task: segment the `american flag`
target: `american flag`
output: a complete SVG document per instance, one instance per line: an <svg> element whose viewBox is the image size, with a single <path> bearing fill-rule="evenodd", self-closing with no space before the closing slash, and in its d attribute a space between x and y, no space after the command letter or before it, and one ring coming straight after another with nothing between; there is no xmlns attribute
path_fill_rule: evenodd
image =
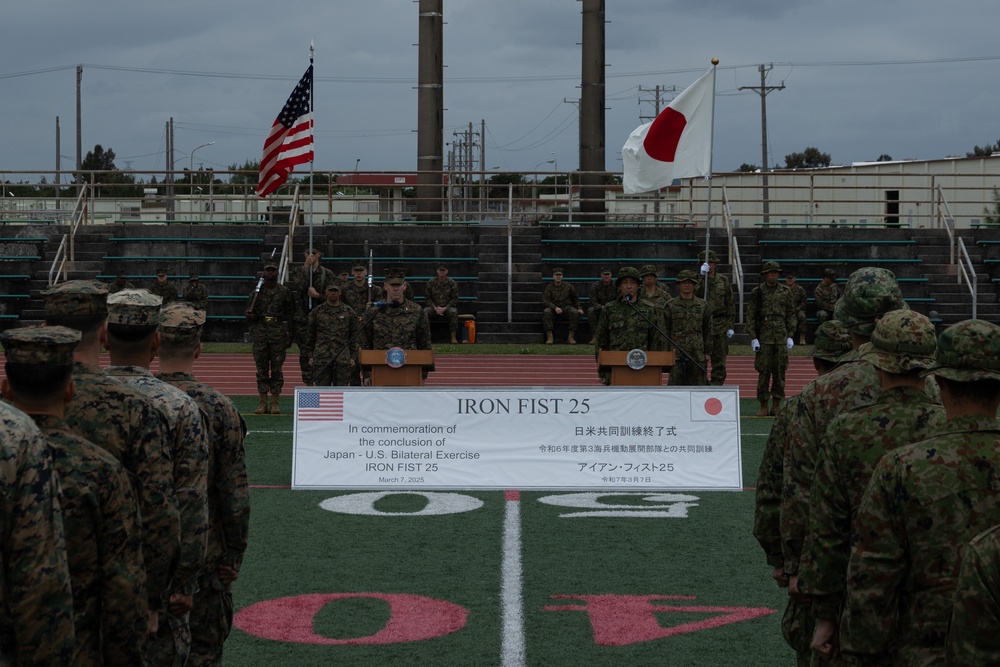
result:
<svg viewBox="0 0 1000 667"><path fill-rule="evenodd" d="M314 158L313 145L313 118L312 111L313 65L311 64L289 97L273 124L264 145L257 191L259 197L265 197L284 184L295 165L311 162Z"/></svg>
<svg viewBox="0 0 1000 667"><path fill-rule="evenodd" d="M298 394L298 421L343 421L343 402L344 396L343 392L317 391L305 391Z"/></svg>

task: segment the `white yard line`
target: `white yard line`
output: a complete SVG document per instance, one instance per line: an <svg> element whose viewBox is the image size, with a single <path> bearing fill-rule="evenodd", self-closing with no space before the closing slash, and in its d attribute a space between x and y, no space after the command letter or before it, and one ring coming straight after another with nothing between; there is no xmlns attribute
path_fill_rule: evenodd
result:
<svg viewBox="0 0 1000 667"><path fill-rule="evenodd" d="M505 502L501 586L501 596L503 631L502 637L501 664L505 667L523 667L525 663L525 647L523 605L523 589L521 551L522 545L521 536L520 497L518 491L505 491Z"/></svg>

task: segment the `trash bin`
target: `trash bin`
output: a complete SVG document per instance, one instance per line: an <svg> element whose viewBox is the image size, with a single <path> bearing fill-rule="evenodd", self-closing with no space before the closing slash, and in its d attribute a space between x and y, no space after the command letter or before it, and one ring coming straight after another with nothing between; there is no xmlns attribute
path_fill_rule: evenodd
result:
<svg viewBox="0 0 1000 667"><path fill-rule="evenodd" d="M463 315L459 317L462 321L462 326L460 332L460 341L464 343L475 343L476 329L475 319L473 315Z"/></svg>

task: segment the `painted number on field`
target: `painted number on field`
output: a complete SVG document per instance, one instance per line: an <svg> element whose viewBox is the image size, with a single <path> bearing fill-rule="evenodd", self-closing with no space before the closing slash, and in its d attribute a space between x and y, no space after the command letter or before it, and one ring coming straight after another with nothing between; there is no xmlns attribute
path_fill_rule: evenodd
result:
<svg viewBox="0 0 1000 667"><path fill-rule="evenodd" d="M616 517L627 518L688 518L688 508L697 506L698 497L689 495L668 493L577 493L546 496L538 499L539 502L550 505L586 510L561 514L560 518L591 518L595 517L610 518ZM602 499L611 499L624 497L639 498L646 503L657 503L657 505L641 504L622 504L602 501Z"/></svg>

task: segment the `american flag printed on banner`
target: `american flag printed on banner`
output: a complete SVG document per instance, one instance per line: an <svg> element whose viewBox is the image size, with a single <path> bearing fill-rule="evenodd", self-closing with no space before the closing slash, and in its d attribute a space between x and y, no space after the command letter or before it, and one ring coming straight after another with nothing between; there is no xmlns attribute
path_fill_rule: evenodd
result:
<svg viewBox="0 0 1000 667"><path fill-rule="evenodd" d="M329 391L303 391L298 394L298 421L343 421L343 413L344 393Z"/></svg>
<svg viewBox="0 0 1000 667"><path fill-rule="evenodd" d="M311 63L306 72L298 83L275 120L265 141L260 168L260 175L257 190L258 197L265 197L284 184L295 165L311 162L314 158L313 145L313 116L312 109L313 67Z"/></svg>

